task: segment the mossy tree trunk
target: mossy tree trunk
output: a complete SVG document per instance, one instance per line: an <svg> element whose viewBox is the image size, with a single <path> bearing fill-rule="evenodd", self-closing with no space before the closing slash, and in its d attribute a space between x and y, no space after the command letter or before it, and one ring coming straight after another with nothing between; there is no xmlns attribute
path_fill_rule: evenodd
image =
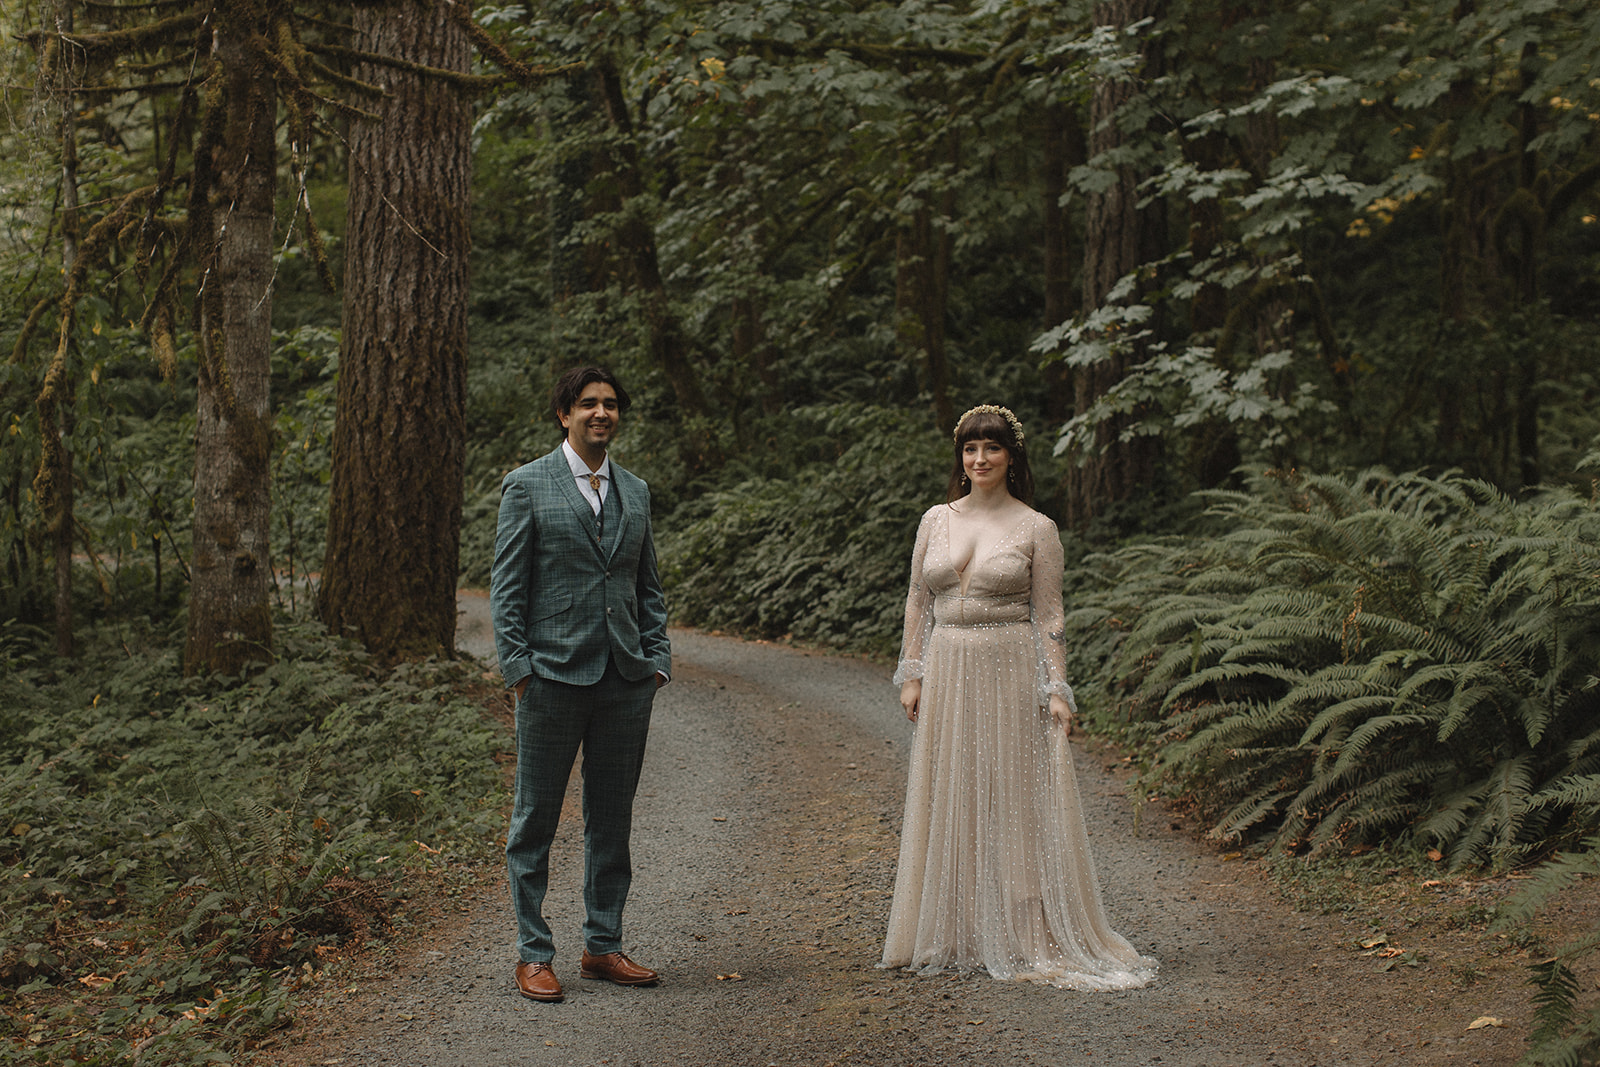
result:
<svg viewBox="0 0 1600 1067"><path fill-rule="evenodd" d="M210 238L201 255L202 284L198 301L200 329L192 577L185 670L233 674L254 661L270 659L272 637L269 552L271 415L269 403L274 210L276 85L270 64L257 48L268 20L253 8L222 8L213 37L216 68L209 121L219 124L211 157L197 164L196 196L191 199L191 226Z"/></svg>
<svg viewBox="0 0 1600 1067"><path fill-rule="evenodd" d="M387 90L373 106L381 120L355 123L350 134L350 173L341 348L327 546L318 606L330 629L353 633L378 658L388 661L454 652L464 458L470 193L470 103L462 89L426 72L367 65L356 75ZM407 0L397 5L356 8L355 31L362 49L432 69L467 72L471 60L467 35L442 2Z"/></svg>

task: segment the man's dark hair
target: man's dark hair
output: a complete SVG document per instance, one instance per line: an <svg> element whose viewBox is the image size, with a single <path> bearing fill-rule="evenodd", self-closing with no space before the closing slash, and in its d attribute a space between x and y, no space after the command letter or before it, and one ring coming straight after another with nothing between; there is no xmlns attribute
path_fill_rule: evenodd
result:
<svg viewBox="0 0 1600 1067"><path fill-rule="evenodd" d="M616 394L619 413L626 413L631 405L631 400L626 390L608 368L594 366L569 369L557 380L551 395L551 416L560 426L560 415L570 412L588 385L597 382L610 385Z"/></svg>

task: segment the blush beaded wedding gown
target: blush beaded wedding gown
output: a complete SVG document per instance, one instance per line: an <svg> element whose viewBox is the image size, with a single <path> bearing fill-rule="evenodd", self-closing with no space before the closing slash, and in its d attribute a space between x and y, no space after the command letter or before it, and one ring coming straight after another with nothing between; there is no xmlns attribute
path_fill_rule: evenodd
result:
<svg viewBox="0 0 1600 1067"><path fill-rule="evenodd" d="M922 689L911 762L898 868L882 965L924 971L986 969L994 978L1031 980L1081 990L1128 989L1149 983L1158 966L1111 929L1101 905L1065 731L1053 723L1046 706L1051 693L1073 700L1064 672L1061 544L1054 522L1031 510L996 549L957 572L950 553L949 506L937 505L924 514L915 546L898 683L920 676Z"/></svg>

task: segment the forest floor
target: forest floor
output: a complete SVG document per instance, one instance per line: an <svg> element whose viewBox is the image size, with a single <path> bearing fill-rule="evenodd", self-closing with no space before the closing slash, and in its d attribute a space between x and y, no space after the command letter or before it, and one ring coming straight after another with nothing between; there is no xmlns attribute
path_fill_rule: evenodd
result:
<svg viewBox="0 0 1600 1067"><path fill-rule="evenodd" d="M1080 993L977 975L922 977L876 968L892 885L911 727L901 715L885 668L861 660L675 630L675 679L659 693L635 824L635 878L626 936L629 953L664 974L659 987L626 989L578 978L582 834L573 791L557 842L548 912L556 933L563 1004L522 1000L513 986L514 930L501 865L489 860L438 868L438 892L419 894L398 936L332 962L302 994L295 1021L259 1050L260 1062L286 1065L405 1065L409 1067L528 1065L1016 1065L1511 1065L1521 1056L1532 1015L1524 969L1541 943L1517 945L1487 929L1495 904L1518 884L1515 878L1427 877L1397 868L1361 887L1323 873L1302 883L1199 839L1196 828L1158 803L1135 804L1128 765L1116 751L1090 741L1076 747L1077 772L1107 908L1117 928L1162 966L1153 986L1120 993ZM1537 931L1548 945L1586 915L1571 899ZM470 603L461 643L472 650L474 622ZM1591 885L1580 904L1598 904Z"/></svg>

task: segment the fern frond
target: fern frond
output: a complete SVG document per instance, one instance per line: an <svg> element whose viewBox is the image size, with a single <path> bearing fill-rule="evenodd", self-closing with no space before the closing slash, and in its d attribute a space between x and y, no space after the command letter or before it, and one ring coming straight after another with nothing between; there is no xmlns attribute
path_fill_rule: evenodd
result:
<svg viewBox="0 0 1600 1067"><path fill-rule="evenodd" d="M1418 713L1380 715L1365 722L1346 739L1339 757L1329 773L1330 780L1335 782L1344 781L1359 771L1362 755L1372 743L1387 734L1403 731L1407 728L1421 728L1430 725L1428 718Z"/></svg>
<svg viewBox="0 0 1600 1067"><path fill-rule="evenodd" d="M1561 777L1531 796L1528 803L1531 808L1564 808L1568 809L1589 808L1600 814L1600 772L1582 775Z"/></svg>
<svg viewBox="0 0 1600 1067"><path fill-rule="evenodd" d="M1533 1000L1537 1007L1534 1018L1534 1029L1529 1040L1536 1047L1547 1047L1556 1042L1574 1019L1580 987L1577 977L1562 959L1558 957L1528 965L1530 983L1536 987Z"/></svg>
<svg viewBox="0 0 1600 1067"><path fill-rule="evenodd" d="M1327 707L1307 726L1300 739L1302 745L1311 745L1322 741L1325 745L1337 742L1347 753L1352 748L1364 748L1374 723L1381 723L1394 717L1377 714L1393 708L1397 704L1392 694L1363 692L1358 695L1341 700Z"/></svg>
<svg viewBox="0 0 1600 1067"><path fill-rule="evenodd" d="M1208 832L1207 836L1215 839L1231 841L1238 840L1248 831L1270 815L1275 814L1280 810L1281 802L1293 794L1286 791L1252 794L1229 810Z"/></svg>

